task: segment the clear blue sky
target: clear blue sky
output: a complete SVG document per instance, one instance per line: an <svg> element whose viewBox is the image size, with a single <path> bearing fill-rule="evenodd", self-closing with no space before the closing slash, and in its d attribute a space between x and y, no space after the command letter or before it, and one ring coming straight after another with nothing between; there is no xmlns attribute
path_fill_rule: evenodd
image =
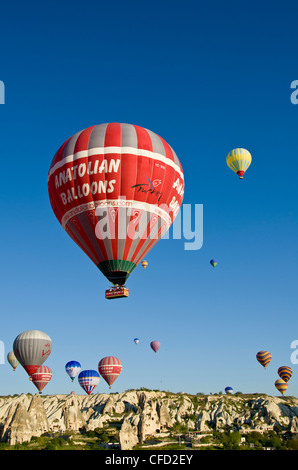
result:
<svg viewBox="0 0 298 470"><path fill-rule="evenodd" d="M115 355L123 361L123 372L112 387L112 392L141 387L174 391L217 393L228 385L243 393L260 392L279 395L274 386L279 365L292 365L293 373L287 394L298 396L298 366L291 364L291 342L298 339L297 294L298 257L297 250L298 226L297 192L298 148L297 140L298 106L291 103L291 81L298 79L297 43L297 2L216 1L211 4L199 1L130 1L100 2L88 1L12 2L1 6L0 31L0 79L5 83L5 105L0 105L1 202L0 339L5 346L5 364L0 364L0 395L37 391L20 365L14 373L6 360L15 337L24 330L39 329L49 334L53 342L52 354L45 364L53 369L53 378L43 393L84 393L77 382L71 383L63 367L70 359L78 360L84 369L97 369L98 360L107 355ZM184 251L185 240L161 240L147 256L148 269L137 268L129 279L130 298L112 301L105 300L106 279L65 233L54 216L48 200L47 173L55 151L69 136L86 127L106 122L127 122L148 128L160 135L174 148L181 162L185 177L185 204L204 204L204 243L199 251ZM246 147L252 154L252 164L242 182L226 165L226 154L235 147ZM256 362L255 354L262 349L269 350L273 357L266 371ZM149 347L150 340L158 340L163 344L156 355ZM102 379L94 392L109 392L107 384ZM212 257L219 261L214 270L209 263ZM141 338L137 347L133 341L134 336Z"/></svg>

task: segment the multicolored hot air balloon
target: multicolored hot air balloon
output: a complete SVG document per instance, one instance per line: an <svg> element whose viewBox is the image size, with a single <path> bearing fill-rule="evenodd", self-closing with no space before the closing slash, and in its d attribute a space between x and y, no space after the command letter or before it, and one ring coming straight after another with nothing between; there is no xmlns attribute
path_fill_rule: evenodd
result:
<svg viewBox="0 0 298 470"><path fill-rule="evenodd" d="M15 339L13 345L13 350L16 357L19 362L23 367L30 377L46 360L49 356L51 352L52 346L52 341L50 337L45 333L41 331L37 330L28 330L18 335Z"/></svg>
<svg viewBox="0 0 298 470"><path fill-rule="evenodd" d="M139 342L139 339L138 338L134 338L135 345L136 344L140 343Z"/></svg>
<svg viewBox="0 0 298 470"><path fill-rule="evenodd" d="M52 371L49 367L45 366L40 366L32 375L31 377L32 381L39 391L40 395L44 388L50 381L52 377Z"/></svg>
<svg viewBox="0 0 298 470"><path fill-rule="evenodd" d="M136 125L117 123L107 123L92 126L77 133L68 139L55 154L48 173L48 192L51 206L59 222L73 240L95 264L107 279L114 285L123 286L131 273L166 232L172 224L179 211L184 196L184 177L181 165L175 152L163 139L153 132Z"/></svg>
<svg viewBox="0 0 298 470"><path fill-rule="evenodd" d="M148 266L148 262L145 260L143 260L141 264L144 269Z"/></svg>
<svg viewBox="0 0 298 470"><path fill-rule="evenodd" d="M283 394L284 394L288 387L288 383L286 382L282 379L279 379L275 381L275 386L277 389L278 390Z"/></svg>
<svg viewBox="0 0 298 470"><path fill-rule="evenodd" d="M286 366L283 366L278 368L278 374L281 378L282 379L286 382L288 382L292 376L293 371L292 370L290 367Z"/></svg>
<svg viewBox="0 0 298 470"><path fill-rule="evenodd" d="M151 349L156 353L159 349L161 345L162 344L158 341L152 341L150 344Z"/></svg>
<svg viewBox="0 0 298 470"><path fill-rule="evenodd" d="M213 259L212 260L211 258L210 263L214 268L217 264L217 260Z"/></svg>
<svg viewBox="0 0 298 470"><path fill-rule="evenodd" d="M272 355L267 351L259 351L256 356L257 359L260 364L265 368L267 367L270 362L272 358Z"/></svg>
<svg viewBox="0 0 298 470"><path fill-rule="evenodd" d="M7 355L7 359L8 363L12 366L14 372L19 363L19 362L16 357L13 351L10 351Z"/></svg>
<svg viewBox="0 0 298 470"><path fill-rule="evenodd" d="M100 374L107 383L109 385L109 389L111 386L121 373L122 369L123 366L121 361L116 357L110 356L109 356L102 358L99 362L98 366L98 370Z"/></svg>
<svg viewBox="0 0 298 470"><path fill-rule="evenodd" d="M233 388L229 386L225 388L226 395L227 394L233 394Z"/></svg>
<svg viewBox="0 0 298 470"><path fill-rule="evenodd" d="M240 179L243 179L243 176L246 171L250 165L252 161L251 153L247 150L242 148L236 148L229 152L226 158L226 162L230 169L231 169L238 175Z"/></svg>
<svg viewBox="0 0 298 470"><path fill-rule="evenodd" d="M78 375L81 370L81 365L79 362L75 361L69 361L65 366L66 373L68 374L72 381L74 381L75 377Z"/></svg>
<svg viewBox="0 0 298 470"><path fill-rule="evenodd" d="M80 385L85 391L89 396L91 393L98 384L100 380L100 377L97 371L93 370L84 370L83 372L82 370L78 376L78 381Z"/></svg>

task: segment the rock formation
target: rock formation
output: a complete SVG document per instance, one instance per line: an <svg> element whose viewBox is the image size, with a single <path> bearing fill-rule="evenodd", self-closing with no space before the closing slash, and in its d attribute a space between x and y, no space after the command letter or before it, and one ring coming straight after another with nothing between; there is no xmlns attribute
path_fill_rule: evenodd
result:
<svg viewBox="0 0 298 470"><path fill-rule="evenodd" d="M156 437L165 433L194 431L203 433L214 430L233 429L244 433L254 430L261 432L273 430L277 425L280 429L298 433L298 399L291 397L273 397L265 395L194 395L144 390L132 390L117 394L65 395L44 396L36 395L24 395L0 398L0 439L11 444L29 442L31 437L53 432L63 433L68 432L76 433L82 430L106 429L111 425L118 429L120 448L124 450L132 449L137 443L142 443L149 437Z"/></svg>

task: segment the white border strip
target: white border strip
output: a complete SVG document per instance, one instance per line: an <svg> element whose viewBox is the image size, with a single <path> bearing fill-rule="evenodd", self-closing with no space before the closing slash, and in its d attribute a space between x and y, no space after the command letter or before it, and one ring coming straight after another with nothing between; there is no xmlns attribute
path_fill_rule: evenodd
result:
<svg viewBox="0 0 298 470"><path fill-rule="evenodd" d="M163 209L153 204L132 200L115 199L111 200L107 199L103 199L103 200L86 203L69 210L69 211L65 213L61 220L61 224L64 229L71 218L83 212L90 210L95 210L99 208L105 209L123 207L127 209L144 210L158 216L162 218L169 227L171 226L172 222L170 215Z"/></svg>
<svg viewBox="0 0 298 470"><path fill-rule="evenodd" d="M70 162L74 162L76 160L96 155L107 155L112 153L121 155L126 154L131 154L137 156L144 156L152 159L157 160L170 166L176 170L184 181L184 176L179 166L175 162L161 154L157 153L147 150L143 149L139 149L132 147L100 147L82 151L70 155L66 157L62 160L56 163L50 170L48 174L48 180L53 173L58 169Z"/></svg>

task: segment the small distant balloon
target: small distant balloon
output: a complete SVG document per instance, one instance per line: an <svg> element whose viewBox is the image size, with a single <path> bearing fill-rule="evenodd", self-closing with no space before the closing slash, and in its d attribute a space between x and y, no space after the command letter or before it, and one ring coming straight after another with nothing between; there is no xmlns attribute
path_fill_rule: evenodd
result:
<svg viewBox="0 0 298 470"><path fill-rule="evenodd" d="M74 381L75 377L78 375L81 370L81 364L77 361L70 361L66 364L65 369L67 374L68 374L72 381Z"/></svg>
<svg viewBox="0 0 298 470"><path fill-rule="evenodd" d="M279 379L275 381L275 388L276 386L277 390L279 390L281 394L284 394L286 391L288 387L288 383L286 382L282 379Z"/></svg>
<svg viewBox="0 0 298 470"><path fill-rule="evenodd" d="M272 355L267 351L259 351L256 356L257 359L260 364L265 368L267 367L270 362L272 358Z"/></svg>
<svg viewBox="0 0 298 470"><path fill-rule="evenodd" d="M251 155L249 151L243 148L237 148L230 151L226 158L226 162L230 169L236 173L239 177L241 179L243 179L243 176L249 167L252 161L252 159Z"/></svg>
<svg viewBox="0 0 298 470"><path fill-rule="evenodd" d="M134 338L135 345L136 344L138 344L140 340L138 339L140 338Z"/></svg>
<svg viewBox="0 0 298 470"><path fill-rule="evenodd" d="M12 366L14 372L19 363L19 362L16 357L13 351L10 351L7 355L7 359L8 363Z"/></svg>
<svg viewBox="0 0 298 470"><path fill-rule="evenodd" d="M150 346L155 353L158 351L161 345L162 344L158 341L152 341L150 344Z"/></svg>
<svg viewBox="0 0 298 470"><path fill-rule="evenodd" d="M225 388L226 395L227 394L233 394L233 388L229 386Z"/></svg>
<svg viewBox="0 0 298 470"><path fill-rule="evenodd" d="M141 264L144 269L148 266L148 262L145 260L144 259L141 263Z"/></svg>
<svg viewBox="0 0 298 470"><path fill-rule="evenodd" d="M78 381L80 385L89 396L91 393L98 384L100 380L100 376L97 371L93 370L84 370L83 372L82 370L78 376Z"/></svg>
<svg viewBox="0 0 298 470"><path fill-rule="evenodd" d="M43 389L49 383L52 377L52 371L49 367L45 366L40 366L35 373L34 372L31 376L32 381L39 391L40 394Z"/></svg>
<svg viewBox="0 0 298 470"><path fill-rule="evenodd" d="M213 259L212 260L211 258L210 263L214 268L217 264L217 260Z"/></svg>
<svg viewBox="0 0 298 470"><path fill-rule="evenodd" d="M278 371L278 375L286 382L288 382L292 376L293 371L292 370L290 367L286 366L281 366L283 367L279 367Z"/></svg>

